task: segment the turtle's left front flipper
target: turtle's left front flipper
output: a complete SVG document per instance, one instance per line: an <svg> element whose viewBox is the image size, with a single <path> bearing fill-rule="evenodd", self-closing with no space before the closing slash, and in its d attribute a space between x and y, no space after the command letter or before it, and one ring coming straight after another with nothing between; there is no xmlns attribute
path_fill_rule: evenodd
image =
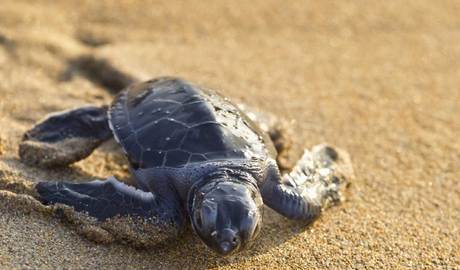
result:
<svg viewBox="0 0 460 270"><path fill-rule="evenodd" d="M353 171L350 160L347 153L335 150L333 147L325 145L319 145L314 147L311 151L306 150L301 158L291 172L281 177L275 167L270 170L268 179L261 188L264 203L279 213L291 219L311 221L318 217L322 210L331 204L336 203L341 201L342 197L341 191L353 175Z"/></svg>
<svg viewBox="0 0 460 270"><path fill-rule="evenodd" d="M108 122L107 107L88 106L53 114L26 132L19 147L19 155L22 161L28 164L46 167L67 165L80 160L90 155L94 149L106 140L113 137Z"/></svg>
<svg viewBox="0 0 460 270"><path fill-rule="evenodd" d="M183 229L183 216L179 206L173 199L165 199L150 192L146 192L117 181L113 176L104 181L99 180L83 183L55 182L39 182L36 186L38 200L47 205L65 205L73 208L73 213L64 212L64 217L73 224L86 226L85 222L76 219L87 220L95 220L91 224L99 227L111 233L114 238L127 241L139 246L151 246L168 239L176 238ZM94 241L92 233L84 232L83 234Z"/></svg>

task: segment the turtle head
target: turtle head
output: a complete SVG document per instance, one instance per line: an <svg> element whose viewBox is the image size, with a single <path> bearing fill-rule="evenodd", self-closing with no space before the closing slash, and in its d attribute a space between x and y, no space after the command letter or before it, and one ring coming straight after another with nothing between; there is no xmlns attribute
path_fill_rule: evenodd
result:
<svg viewBox="0 0 460 270"><path fill-rule="evenodd" d="M207 184L196 190L191 207L191 222L195 231L206 245L217 252L222 255L228 255L242 249L254 240L257 236L260 230L263 212L263 202L259 190L252 185L233 181L216 181Z"/></svg>

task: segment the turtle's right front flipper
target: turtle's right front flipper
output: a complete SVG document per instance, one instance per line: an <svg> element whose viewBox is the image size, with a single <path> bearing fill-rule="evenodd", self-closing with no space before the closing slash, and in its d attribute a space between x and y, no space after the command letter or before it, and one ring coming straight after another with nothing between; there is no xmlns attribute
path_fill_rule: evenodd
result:
<svg viewBox="0 0 460 270"><path fill-rule="evenodd" d="M171 200L165 200L153 193L140 190L118 181L113 177L103 181L99 180L83 183L55 182L39 182L36 186L37 195L39 200L46 205L61 204L72 207L78 213L82 213L94 219L96 225L108 231L116 238L128 241L136 245L143 246L155 245L167 239L175 238L182 231L184 223L183 215L178 204ZM87 237L91 238L91 234L85 233Z"/></svg>
<svg viewBox="0 0 460 270"><path fill-rule="evenodd" d="M270 168L268 179L261 188L264 203L279 213L291 219L311 221L318 217L322 210L330 204L338 202L342 199L341 195L341 191L353 175L350 159L346 153L342 151L336 151L333 147L325 145L319 145L314 147L311 151L306 150L301 158L291 172L281 177L278 171L274 166Z"/></svg>
<svg viewBox="0 0 460 270"><path fill-rule="evenodd" d="M43 121L39 123L24 134L23 139L19 147L19 155L22 161L28 164L46 167L67 165L80 160L90 155L94 149L113 136L109 127L106 107L88 106L51 115Z"/></svg>

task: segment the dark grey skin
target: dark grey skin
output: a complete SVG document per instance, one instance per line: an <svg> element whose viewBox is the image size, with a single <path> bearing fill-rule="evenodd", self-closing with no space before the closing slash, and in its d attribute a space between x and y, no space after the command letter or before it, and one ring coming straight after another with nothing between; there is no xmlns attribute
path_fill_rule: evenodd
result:
<svg viewBox="0 0 460 270"><path fill-rule="evenodd" d="M71 206L77 211L84 212L100 221L119 216L128 216L148 220L154 226L168 226L179 234L190 223L194 230L206 245L220 254L227 255L243 249L256 238L261 228L264 204L287 218L308 221L314 220L327 202L339 200L340 179L333 172L339 158L335 150L327 146L320 146L306 152L291 172L282 177L276 161L276 152L269 137L235 105L214 92L177 78L165 77L130 86L116 97L110 107L84 107L52 115L27 132L20 146L20 155L23 161L45 166L66 165L86 157L101 143L113 137L121 146L129 159L131 170L137 184L135 189L111 177L104 181L97 180L85 183L51 182L40 182L36 186L40 201L46 204L62 203ZM41 154L32 145L40 144L43 149L53 149L32 161L28 156Z"/></svg>

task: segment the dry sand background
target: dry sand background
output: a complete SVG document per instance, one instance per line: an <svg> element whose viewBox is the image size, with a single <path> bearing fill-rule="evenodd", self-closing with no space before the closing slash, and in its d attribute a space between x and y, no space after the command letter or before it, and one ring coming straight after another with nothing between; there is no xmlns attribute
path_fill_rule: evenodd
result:
<svg viewBox="0 0 460 270"><path fill-rule="evenodd" d="M298 150L325 141L347 149L352 156L356 175L345 203L328 211L310 227L305 228L270 213L256 248L233 257L219 258L209 251L193 236L156 250L136 250L123 244L97 245L83 238L54 218L19 207L14 194L2 192L0 204L0 268L119 268L203 268L207 267L238 268L434 268L445 269L460 268L460 45L460 2L423 0L403 1L208 1L117 1L34 1L1 0L0 7L0 179L4 189L8 181L51 179L81 180L111 175L126 176L125 163L113 144L108 143L88 159L68 168L49 170L28 167L18 162L17 147L22 133L45 114L90 103L107 103L112 99L107 91L82 76L69 76L69 60L84 54L92 54L109 60L119 68L143 78L165 75L178 75L217 89L235 99L294 120Z"/></svg>

